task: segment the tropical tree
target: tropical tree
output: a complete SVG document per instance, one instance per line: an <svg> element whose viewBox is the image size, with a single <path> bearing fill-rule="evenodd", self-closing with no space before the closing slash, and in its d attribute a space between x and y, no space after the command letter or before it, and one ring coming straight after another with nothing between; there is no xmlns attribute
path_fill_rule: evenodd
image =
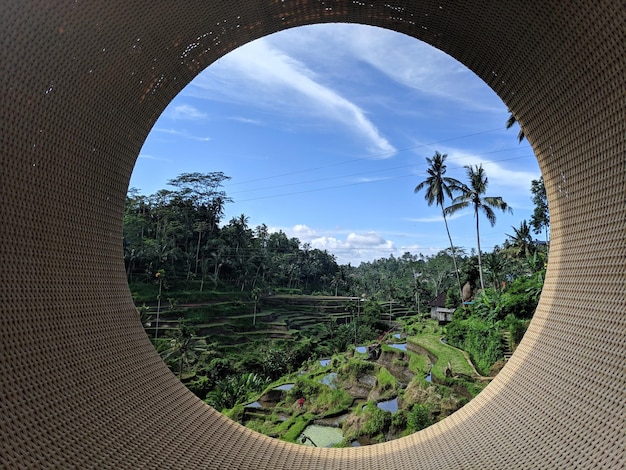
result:
<svg viewBox="0 0 626 470"><path fill-rule="evenodd" d="M238 404L247 402L253 394L259 394L269 382L269 380L254 373L246 373L239 375L226 377L217 381L214 389L206 394L206 402L217 410L222 410L231 408Z"/></svg>
<svg viewBox="0 0 626 470"><path fill-rule="evenodd" d="M505 278L506 260L501 251L494 250L494 251L485 255L485 270L486 276L494 289L497 290L501 289Z"/></svg>
<svg viewBox="0 0 626 470"><path fill-rule="evenodd" d="M195 172L193 173L183 173L175 178L168 181L169 185L177 187L178 191L172 193L180 212L186 212L185 225L190 226L198 235L195 252L195 265L194 274L197 275L200 264L200 249L203 235L208 232L210 234L214 231L223 216L225 203L232 201L221 188L224 182L231 179L221 172L203 173ZM189 250L184 250L190 255ZM191 268L187 273L190 274Z"/></svg>
<svg viewBox="0 0 626 470"><path fill-rule="evenodd" d="M514 256L520 258L526 258L532 256L535 250L535 244L532 239L530 227L525 219L520 224L519 228L512 226L515 235L506 234L509 238L508 242L509 242Z"/></svg>
<svg viewBox="0 0 626 470"><path fill-rule="evenodd" d="M506 122L506 129L508 129L514 126L517 122L517 120L513 113L509 110L509 116ZM518 142L521 143L525 138L525 134L523 130L520 125L520 130L519 130L517 138L518 138Z"/></svg>
<svg viewBox="0 0 626 470"><path fill-rule="evenodd" d="M436 150L434 157L425 159L429 165L427 171L428 177L414 188L416 194L426 187L425 198L429 206L435 204L441 208L445 226L450 245L453 262L459 290L459 297L462 298L462 290L456 258L455 248L453 244L448 225L444 204L446 197L453 199L453 192L454 188L463 186L459 181L453 178L444 176L447 170L445 163L448 154L441 154Z"/></svg>
<svg viewBox="0 0 626 470"><path fill-rule="evenodd" d="M550 217L548 205L546 189L545 188L543 177L541 177L537 180L531 180L531 186L532 200L535 206L531 219L530 224L535 234L539 234L545 228L546 243L549 243L549 235Z"/></svg>
<svg viewBox="0 0 626 470"><path fill-rule="evenodd" d="M206 351L206 340L195 337L193 329L181 318L179 325L175 331L174 336L171 340L168 348L160 354L162 358L166 363L178 362L178 373L179 379L182 377L185 367L196 361L200 355Z"/></svg>
<svg viewBox="0 0 626 470"><path fill-rule="evenodd" d="M254 327L256 324L256 317L259 299L260 299L261 290L257 287L256 287L252 289L251 293L254 303L253 325Z"/></svg>
<svg viewBox="0 0 626 470"><path fill-rule="evenodd" d="M457 190L461 193L452 202L451 206L445 208L444 213L453 214L470 206L473 208L476 222L476 232L480 281L481 287L484 291L484 284L482 268L479 223L479 212L483 213L493 227L496 221L496 217L493 209L497 209L505 212L507 211L512 213L512 209L508 205L500 196L484 196L488 186L488 179L481 164L474 166L465 166L467 177L469 181L469 186L462 183L454 186L453 190Z"/></svg>

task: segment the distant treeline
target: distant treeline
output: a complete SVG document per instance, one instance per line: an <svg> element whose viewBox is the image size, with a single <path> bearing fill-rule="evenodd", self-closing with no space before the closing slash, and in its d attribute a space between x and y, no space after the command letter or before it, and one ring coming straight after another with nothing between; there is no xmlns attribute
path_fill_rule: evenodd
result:
<svg viewBox="0 0 626 470"><path fill-rule="evenodd" d="M457 286L450 248L430 256L406 253L400 257L389 257L355 266L338 264L334 255L302 243L296 238L290 238L282 231L270 233L265 223L254 228L248 226L249 218L243 214L223 224L225 205L231 201L221 186L230 178L219 172L206 174L185 173L168 182L174 189L162 189L148 197L131 188L127 196L124 218L124 258L129 282L155 282L158 274L166 288L203 290L214 289L221 285L248 291L257 288L264 292L277 291L312 294L366 296L371 299L397 301L424 309L429 300ZM537 265L537 255L546 249L533 243L525 221L519 227L528 233L520 235L519 230L491 253L483 254L485 285L497 288L521 275L529 275L542 267ZM469 253L461 247L455 247L461 283L475 289L479 286L478 262L474 249Z"/></svg>

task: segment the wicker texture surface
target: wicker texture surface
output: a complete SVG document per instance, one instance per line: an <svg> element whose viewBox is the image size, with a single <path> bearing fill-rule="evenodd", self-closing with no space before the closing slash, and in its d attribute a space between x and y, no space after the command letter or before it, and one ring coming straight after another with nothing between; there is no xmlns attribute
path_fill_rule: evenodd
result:
<svg viewBox="0 0 626 470"><path fill-rule="evenodd" d="M292 469L621 468L625 466L626 345L626 8L621 0L554 1L356 1L340 0L119 1L2 0L0 66L0 215L0 467ZM121 247L123 202L136 157L155 120L180 90L213 61L244 43L285 28L321 22L355 22L379 26L411 35L450 54L478 74L514 112L537 156L545 179L552 219L550 262L540 305L525 338L503 371L478 398L448 419L412 436L380 445L353 449L315 449L266 438L234 423L197 400L164 366L141 327L127 287Z"/></svg>

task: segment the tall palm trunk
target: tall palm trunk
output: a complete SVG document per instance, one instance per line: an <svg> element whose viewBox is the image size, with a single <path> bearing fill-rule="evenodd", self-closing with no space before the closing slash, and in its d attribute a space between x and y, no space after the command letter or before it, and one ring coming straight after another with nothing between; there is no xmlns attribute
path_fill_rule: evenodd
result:
<svg viewBox="0 0 626 470"><path fill-rule="evenodd" d="M198 241L196 250L195 261L195 273L193 273L197 276L198 271L199 259L200 246L201 244L202 232L203 231L199 230L198 234Z"/></svg>
<svg viewBox="0 0 626 470"><path fill-rule="evenodd" d="M479 232L479 223L478 210L479 209L475 208L476 228L477 245L478 251L479 278L480 278L481 289L483 290L485 289L484 285L483 276L482 266L481 253L480 239Z"/></svg>
<svg viewBox="0 0 626 470"><path fill-rule="evenodd" d="M442 206L442 213L447 234L450 244L453 261L456 276L459 289L459 294L462 303L463 301L463 296L458 267L457 265L455 249L452 241L444 209Z"/></svg>

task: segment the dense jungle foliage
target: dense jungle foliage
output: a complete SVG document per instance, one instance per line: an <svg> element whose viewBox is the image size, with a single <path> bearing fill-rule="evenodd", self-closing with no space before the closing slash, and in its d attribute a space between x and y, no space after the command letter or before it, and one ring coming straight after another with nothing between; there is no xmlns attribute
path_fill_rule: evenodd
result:
<svg viewBox="0 0 626 470"><path fill-rule="evenodd" d="M368 405L354 409L344 428L354 440L364 433L378 441L416 431L456 410L482 388L477 379L495 374L520 341L537 304L543 284L549 244L532 240L531 227L536 231L543 226L523 221L505 241L488 253L452 246L431 256L407 253L353 266L339 265L333 255L263 226L249 227L245 214L223 222L224 206L231 201L221 186L229 178L221 173L186 173L170 181L170 188L145 197L136 190L129 191L124 218L124 256L129 285L145 328L165 362L194 393L209 404L256 429L289 440L295 440L306 423L351 407L360 399ZM245 419L243 405L259 398L273 384L284 382L287 376L297 383L294 391L282 396L278 406L304 411L286 420L291 424L270 425L266 418ZM323 388L315 377L318 359L331 358L344 387ZM432 300L445 292L445 306L456 312L448 325L429 324ZM384 348L378 362L351 359L356 346L375 343ZM472 187L457 182L457 206L475 190L484 172L479 168L468 169L468 177L478 178ZM396 395L402 404L398 414L382 415L375 402ZM392 334L400 335L417 349L404 352L384 349ZM346 392L363 386L357 383L372 381L362 398ZM542 202L542 181L533 182L532 194ZM313 374L308 382L289 374ZM423 382L429 371L436 386ZM454 352L463 349L472 362ZM301 406L294 403L306 397L308 401ZM448 345L441 346L441 336Z"/></svg>

